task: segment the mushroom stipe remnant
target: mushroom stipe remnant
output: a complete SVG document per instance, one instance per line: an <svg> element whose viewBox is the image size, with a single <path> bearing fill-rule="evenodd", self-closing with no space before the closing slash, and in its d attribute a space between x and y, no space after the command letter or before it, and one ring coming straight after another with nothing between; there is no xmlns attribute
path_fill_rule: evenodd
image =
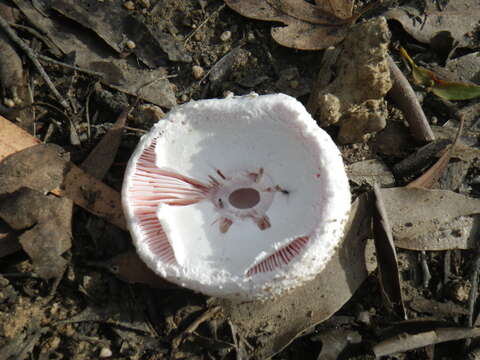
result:
<svg viewBox="0 0 480 360"><path fill-rule="evenodd" d="M255 95L191 102L174 109L147 134L142 139L130 161L126 172L122 194L123 203L130 230L139 255L152 270L171 281L210 295L242 299L263 299L279 295L310 280L323 269L341 240L350 205L350 192L340 153L328 135L318 127L302 105L293 98L282 94L260 96Z"/></svg>

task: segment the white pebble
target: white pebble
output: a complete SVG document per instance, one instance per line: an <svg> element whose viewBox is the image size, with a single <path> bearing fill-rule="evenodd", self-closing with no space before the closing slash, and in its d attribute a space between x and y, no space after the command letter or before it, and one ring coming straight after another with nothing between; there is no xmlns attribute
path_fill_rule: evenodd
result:
<svg viewBox="0 0 480 360"><path fill-rule="evenodd" d="M133 10L135 9L135 5L133 1L126 1L123 5L125 9L129 10Z"/></svg>
<svg viewBox="0 0 480 360"><path fill-rule="evenodd" d="M110 348L104 347L102 348L101 349L99 355L100 358L108 358L112 356L113 354Z"/></svg>
<svg viewBox="0 0 480 360"><path fill-rule="evenodd" d="M192 71L193 77L197 80L199 80L204 77L205 71L202 67L198 65L194 65L193 67L192 65Z"/></svg>
<svg viewBox="0 0 480 360"><path fill-rule="evenodd" d="M220 36L220 40L224 42L225 42L231 39L232 34L231 31L227 31L223 32Z"/></svg>

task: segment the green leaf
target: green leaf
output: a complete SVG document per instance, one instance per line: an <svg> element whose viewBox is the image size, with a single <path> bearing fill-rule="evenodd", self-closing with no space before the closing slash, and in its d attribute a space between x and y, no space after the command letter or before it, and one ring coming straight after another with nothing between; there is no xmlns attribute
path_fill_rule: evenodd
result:
<svg viewBox="0 0 480 360"><path fill-rule="evenodd" d="M467 100L476 98L480 98L480 86L472 84L457 82L449 82L441 80L438 80L430 89L434 94L447 100Z"/></svg>
<svg viewBox="0 0 480 360"><path fill-rule="evenodd" d="M412 74L416 84L423 86L436 95L447 100L467 100L480 97L480 86L474 84L459 82L451 82L440 79L435 73L422 67L417 66L403 47L400 48L400 53L409 63L412 69Z"/></svg>

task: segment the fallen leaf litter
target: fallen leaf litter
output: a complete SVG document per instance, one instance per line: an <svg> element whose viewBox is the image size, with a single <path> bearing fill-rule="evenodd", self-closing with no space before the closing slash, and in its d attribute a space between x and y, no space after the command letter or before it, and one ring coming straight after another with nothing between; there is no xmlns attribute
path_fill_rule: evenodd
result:
<svg viewBox="0 0 480 360"><path fill-rule="evenodd" d="M111 326L115 335L123 340L125 344L133 344L138 340L139 334L144 334L144 343L137 346L137 351L154 351L160 354L167 354L173 347L177 356L190 356L206 349L220 356L221 352L235 352L245 357L267 358L280 351L306 330L322 322L317 329L328 329L322 334L328 334L329 321L324 321L333 315L331 324L342 320L336 311L351 298L356 289L362 293L366 285L360 286L367 277L364 259L365 239L372 236L369 230L371 204L362 195L354 204L349 233L344 240L344 246L338 250L328 267L309 286L287 295L276 303L255 303L235 304L225 300L207 299L188 293L162 281L156 284L156 278L142 268L142 264L131 250L120 246L117 257L107 251L111 259L107 261L96 259L89 262L93 269L105 268L129 283L147 283L151 287L160 286L160 294L151 289L148 296L137 294L130 296L125 292L112 296L121 299L122 306L115 308L111 306L104 312L87 305L87 312L79 312L80 308L76 307L77 315L68 314L55 295L56 291L63 295L66 288L54 284L50 294L46 299L53 299L53 305L48 311L50 321L54 321L57 311L65 321L56 323L56 329L62 334L67 334L74 342L50 334L51 326L45 327L40 322L45 320L41 314L45 309L41 303L34 301L27 294L39 296L39 289L42 283L38 276L49 278L64 274L64 279L72 284L79 284L79 291L87 302L101 301L109 293L104 290L109 283L110 289L116 288L104 274L97 272L83 277L78 271L78 265L70 264L70 239L71 229L69 225L70 212L72 208L70 199L97 215L104 216L105 220L123 227L122 214L115 208L109 212L103 211L109 209L108 200L118 201L118 193L95 178L101 178L107 169L101 169L94 177L85 175L89 168L95 168L95 161L105 162L109 166L113 163L114 170L119 165L113 156L117 153L120 130L125 125L120 122L112 140L106 140L107 148L96 151L107 156L105 161L92 154L93 159L84 171L72 165L65 160L58 161L58 167L53 166L50 172L46 172L47 164L59 155L45 155L49 150L54 154L62 153L61 147L56 149L43 145L34 147L39 141L0 117L0 156L1 166L8 167L8 171L2 172L1 180L10 188L4 187L9 195L0 195L1 203L1 216L10 226L0 232L0 255L2 251L2 240L8 238L10 245L15 243L17 235L26 253L33 259L17 265L18 272L12 272L12 266L5 276L0 278L0 311L7 309L17 314L18 318L0 316L4 320L0 328L0 345L7 344L2 349L3 353L16 358L24 357L41 342L48 345L41 350L42 354L57 354L62 352L62 346L69 346L79 358L85 354L86 358L99 355L106 356L121 350L116 348L111 339L99 334L96 322ZM478 144L473 140L477 134L474 108L467 110L469 106L457 109L445 104L450 109L455 109L451 112L453 120L447 122L450 127L434 128L432 133L424 118L432 119L431 113L423 114L409 126L421 125L415 137L421 142L433 140L433 132L439 137L452 139L455 131L458 127L457 115L461 113L465 124L464 134L459 137L460 141L468 141L469 146L459 143L450 151L451 160L444 161L444 166L440 167L433 179L440 177L439 183L443 190L410 189L400 187L389 189L381 189L379 193L385 203L385 210L392 224L393 238L396 246L403 249L426 250L422 255L423 276L425 280L428 267L440 262L441 255L429 250L469 249L473 247L477 227L479 203L470 196L476 192L476 177L480 176L478 169L478 148L472 147ZM59 54L58 49L68 52L74 48L82 49L76 61L79 70L84 69L100 70L104 72L103 82L117 88L168 108L176 104L164 69L152 70L160 80L149 88L138 92L139 86L144 85L153 78L149 78L146 71L135 69L125 73L119 71L127 62L123 59L117 59L114 64L108 64L106 60L119 55L133 54L143 65L154 67L158 65L155 61L162 60L149 58L149 49L140 41L130 34L130 38L118 38L118 33L111 27L112 23L102 23L102 19L95 18L94 23L86 23L82 17L85 13L84 4L76 4L68 11L69 1L61 1L49 8L31 4L21 0L13 1L30 20L34 27L41 29L57 47L49 45L53 54ZM317 1L315 5L306 2L294 0L284 1L249 1L242 4L229 0L226 4L240 13L249 17L277 22L271 33L274 40L283 45L299 49L322 48L335 44L340 44L348 33L355 34L354 28L368 25L355 25L352 30L350 24L354 21L352 3L347 1L333 1L329 2ZM451 298L459 308L437 309L433 306L439 303L434 295L425 297L409 280L400 280L407 301L406 310L409 314L433 313L441 321L450 320L454 314L467 314L470 325L475 323L475 315L472 310L476 297L476 287L465 284L464 258L453 251L445 254L445 264L453 264L444 267L445 274L441 283L433 270L424 283L428 290L429 283L443 288L447 297ZM466 21L460 27L454 11L465 11L463 2L458 9L449 4L446 9L434 9L429 6L426 10L427 17L423 39L416 25L412 28L400 11L412 15L411 10L397 8L397 16L387 12L387 17L400 21L404 27L420 40L430 44L438 54L445 54L449 47L453 52L456 46L473 48L474 44L469 33L470 25ZM363 160L365 164L355 163L351 164L353 181L356 189L369 189L376 183L392 186L392 174L376 159L367 151L369 142L359 146L356 142L374 138L374 133L380 131L382 126L364 127L357 133L352 132L340 122L342 142L354 144L341 147L348 161ZM446 327L447 323L437 324L429 324L425 323L421 325L426 331L421 332L408 330L409 323L396 325L399 332L410 332L409 335L388 338L372 348L377 355L383 355L401 351L405 351L454 339L462 339L476 336L475 330L453 329ZM198 10L198 18L192 17L194 23L202 25L197 32L193 29L186 34L192 36L183 42L185 48L179 46L181 39L164 38L154 44L162 46L163 60L177 63L189 60L190 45L197 43L211 35L209 27L222 21L222 16L234 14L221 6L210 7L203 3ZM90 52L92 43L86 46L77 41L74 36L66 40L58 37L47 11L52 11L58 16L63 16L78 24L88 28L117 54L101 58L91 67L96 58L90 59L83 57ZM216 84L209 91L222 91L235 72L243 66L251 66L252 53L248 43L239 43L243 58L239 63L226 66L219 62L217 67L222 73L215 81L215 72L209 64L215 64L215 59L203 59L206 63L199 62L206 71L201 79L196 79L196 84ZM17 121L43 138L57 140L58 130L63 126L55 117L49 125L43 128L44 120L32 122L27 127L28 119L23 122L22 115L16 115L10 120ZM159 327L152 329L135 302L146 300L145 306L151 314L166 320L161 324L172 334L168 343L159 345L157 338ZM305 70L295 61L295 70L285 74L283 82L279 80L276 87L298 89L295 96L301 96L308 93L309 85L299 88L295 81L305 82ZM229 52L228 47L238 40L236 30L222 25L218 30L218 40L227 50L221 55L233 58L239 52ZM320 337L320 341L325 342L321 354L335 354L343 348L360 341L355 333L350 333L346 330L341 336L352 336L352 341L338 344L330 341L327 335ZM385 60L390 56L384 51L378 66L384 79L383 85L374 89L380 93L374 100L383 102L385 94L388 90L389 72L392 68L391 64L385 67ZM162 9L155 5L131 3L132 5L115 12L128 17L135 11L152 10L164 14L168 13L175 14L168 6ZM393 170L394 181L398 184L403 184L424 172L431 162L426 161L416 169L414 174L406 172L400 176ZM255 81L246 77L235 83L253 90L258 86L270 85L270 77L263 74ZM103 113L95 111L87 110L89 119L89 140L98 131L102 131L98 125ZM85 145L82 135L82 131L77 118L70 121L71 132L76 135L75 146ZM358 317L364 325L383 316L376 304L377 314L373 315L376 311L361 311ZM401 275L408 271L406 256L416 253L400 251L397 261ZM336 81L341 83L341 64L332 74L331 78L325 85L331 90ZM39 248L37 235L44 231L61 236L53 236ZM451 21L446 22L441 29L429 20L448 14ZM260 30L248 32L250 41L268 40ZM392 111L389 107L391 103L384 103L386 107L379 108L383 117L391 122ZM78 243L76 224L83 221L77 209L73 218L74 240ZM23 174L29 174L18 181L19 169L15 163L27 164L31 161L30 167L23 167ZM222 339L217 337L218 323L225 324L230 335L226 336L222 328ZM29 109L31 113L43 116L53 109L41 110L36 106ZM171 34L175 34L175 16L170 24L162 23L163 29L169 29ZM90 337L78 333L80 323L96 336ZM147 30L133 19L129 24L137 24L148 37L155 33L154 29ZM435 32L439 29L450 33L451 37L435 37ZM138 134L147 129L130 128L128 135L132 140L132 134ZM390 281L397 271L389 270L382 281ZM410 305L410 300L420 298L431 302L429 307L418 301ZM75 108L80 103L65 92L66 96ZM141 81L135 82L128 74L140 74ZM63 219L61 227L52 225L52 218L58 220ZM462 80L476 81L474 77L462 74ZM133 316L128 320L117 318L124 313ZM385 157L388 168L392 169L392 158ZM64 203L61 211L50 202ZM110 182L116 178L111 171L106 174ZM388 30L383 23L380 33L386 36ZM100 242L93 245L101 251L106 251ZM354 300L369 306L367 297L362 301L354 297ZM124 138L120 144L120 154L128 139ZM434 161L443 154L433 151ZM42 204L34 207L45 211L33 210L33 201ZM252 10L237 7L249 3ZM106 201L103 209L97 205L102 199ZM318 301L319 295L327 289L325 297ZM2 108L1 112L9 116L13 113ZM209 333L203 330L205 325L211 329L216 329ZM38 181L46 174L52 175L44 181ZM277 67L275 52L272 58L274 67ZM14 99L14 94L7 88L7 95ZM106 191L110 194L106 198L98 195ZM410 262L410 269L415 268L416 260ZM264 13L259 12L259 4L264 5ZM452 177L451 173L460 172L462 176ZM204 95L219 96L205 90ZM420 113L409 105L416 117ZM52 211L60 211L63 215L52 215ZM351 317L345 326L355 321L355 317ZM74 247L73 254L84 251ZM446 60L447 66L453 62L447 56ZM186 73L191 74L191 65L188 65ZM438 68L431 67L435 73L441 72ZM6 248L6 254L16 247ZM188 350L189 346L196 346L196 350ZM331 288L332 278L337 286ZM365 336L361 326L358 333ZM397 59L395 49L390 52ZM136 315L139 319L136 323L132 320ZM396 126L403 126L400 121L396 121ZM122 244L121 236L115 242ZM229 318L230 322L222 322L224 318ZM292 348L298 348L299 344L292 344ZM365 171L369 172L368 177L363 177ZM1 234L15 235L7 238ZM99 4L99 10L103 9L104 4ZM400 315L402 310L393 308ZM43 165L35 167L35 161ZM19 292L19 286L23 286L23 292ZM373 53L380 48L372 47ZM33 320L27 325L26 318ZM83 217L92 217L81 212ZM464 306L469 301L469 310ZM219 36L230 32L230 36ZM22 38L26 34L18 32ZM13 190L15 197L9 196ZM471 279L476 279L473 271ZM277 25L283 22L284 28ZM77 151L71 150L74 157ZM36 161L31 155L38 156ZM21 94L20 98L25 98L25 94ZM344 101L340 95L340 104ZM406 111L405 116L408 120L409 116ZM126 149L131 149L131 145L127 145ZM21 207L24 215L18 211ZM13 212L18 212L15 216L11 216ZM98 242L103 240L100 234ZM312 13L312 6L317 6ZM345 115L340 110L340 117ZM15 211L7 211L13 207ZM2 343L4 337L8 341ZM194 56L194 62L199 60ZM459 191L461 195L451 190ZM349 70L350 74L356 70ZM114 150L108 150L109 146ZM9 177L4 175L10 173Z"/></svg>

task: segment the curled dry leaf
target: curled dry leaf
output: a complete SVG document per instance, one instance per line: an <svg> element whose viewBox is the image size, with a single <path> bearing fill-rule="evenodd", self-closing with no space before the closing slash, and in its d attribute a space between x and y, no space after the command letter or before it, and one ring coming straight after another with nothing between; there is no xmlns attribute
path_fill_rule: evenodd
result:
<svg viewBox="0 0 480 360"><path fill-rule="evenodd" d="M276 299L263 302L257 301L242 303L224 299L215 300L223 307L225 316L232 321L241 337L246 338L253 336L258 337L259 342L251 355L260 359L269 358L280 351L306 330L327 319L346 303L368 275L364 261L365 241L370 235L370 222L371 216L369 202L366 196L362 196L353 203L350 217L343 242L325 268L315 279L294 291ZM266 323L270 325L268 332L263 331Z"/></svg>
<svg viewBox="0 0 480 360"><path fill-rule="evenodd" d="M446 190L432 190L413 188L380 189L386 211L390 220L396 246L412 250L433 250L464 249L471 248L475 240L470 234L462 234L463 229L466 228L465 220L459 217L480 213L480 199L471 198ZM454 232L447 224L454 226ZM477 219L472 221L479 223Z"/></svg>
<svg viewBox="0 0 480 360"><path fill-rule="evenodd" d="M375 201L375 208L373 216L373 234L377 256L377 260L379 272L379 278L383 296L387 302L387 307L393 311L402 318L406 318L406 314L402 296L398 265L398 261L392 234L391 226L385 209L381 191L378 185L374 187Z"/></svg>
<svg viewBox="0 0 480 360"><path fill-rule="evenodd" d="M417 40L424 43L429 43L436 37L442 34L449 33L452 38L459 43L460 46L467 46L474 43L473 31L480 17L480 7L472 5L470 0L448 1L443 10L438 10L436 2L425 2L427 8L423 11L408 6L395 8L388 11L385 15L388 19L395 20L401 23L404 29Z"/></svg>
<svg viewBox="0 0 480 360"><path fill-rule="evenodd" d="M98 179L103 179L112 164L117 153L120 145L121 138L127 118L130 109L125 109L118 117L116 121L82 163L81 168L91 175Z"/></svg>
<svg viewBox="0 0 480 360"><path fill-rule="evenodd" d="M304 50L316 50L323 49L336 44L342 41L347 31L345 24L350 23L347 19L353 14L345 14L345 12L350 6L338 6L338 15L334 13L335 9L331 8L326 1L322 6L310 4L303 0L225 0L225 3L233 10L246 17L259 20L280 22L286 25L285 27L276 27L272 28L271 32L273 39L283 46ZM344 0L344 4L352 4L352 1Z"/></svg>

